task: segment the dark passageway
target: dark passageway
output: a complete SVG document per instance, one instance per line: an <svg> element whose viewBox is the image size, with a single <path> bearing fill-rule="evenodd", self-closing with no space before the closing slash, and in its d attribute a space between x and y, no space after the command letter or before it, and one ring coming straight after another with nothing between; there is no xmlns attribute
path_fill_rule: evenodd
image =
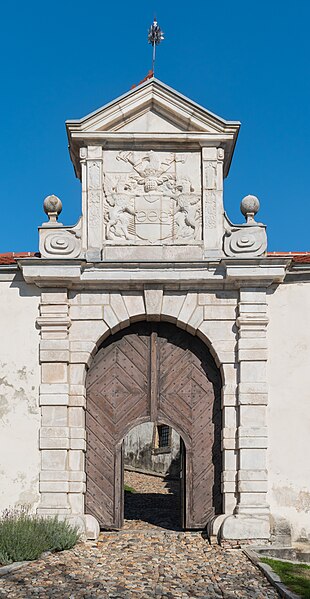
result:
<svg viewBox="0 0 310 599"><path fill-rule="evenodd" d="M171 479L168 477L163 477L139 473L131 471L125 471L124 510L124 529L143 529L157 527L173 530L182 530L181 523L181 508L180 485L180 479Z"/></svg>

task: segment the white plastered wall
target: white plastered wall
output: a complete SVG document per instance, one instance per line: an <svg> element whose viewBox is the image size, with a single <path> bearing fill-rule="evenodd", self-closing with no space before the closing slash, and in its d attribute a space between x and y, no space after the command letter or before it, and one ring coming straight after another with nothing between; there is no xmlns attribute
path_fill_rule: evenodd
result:
<svg viewBox="0 0 310 599"><path fill-rule="evenodd" d="M24 283L17 274L11 281L0 281L0 328L1 334L0 355L0 511L19 505L29 505L33 511L39 501L38 482L40 463L38 436L40 424L40 414L38 402L39 368L38 352L39 334L35 324L38 313L39 291L36 287Z"/></svg>
<svg viewBox="0 0 310 599"><path fill-rule="evenodd" d="M268 497L272 515L285 518L291 522L293 540L310 540L310 453L309 449L310 433L310 283L295 283L283 285L271 290L268 296L269 312L268 339L269 354L268 369L269 400L268 415L269 440L268 455L269 484Z"/></svg>

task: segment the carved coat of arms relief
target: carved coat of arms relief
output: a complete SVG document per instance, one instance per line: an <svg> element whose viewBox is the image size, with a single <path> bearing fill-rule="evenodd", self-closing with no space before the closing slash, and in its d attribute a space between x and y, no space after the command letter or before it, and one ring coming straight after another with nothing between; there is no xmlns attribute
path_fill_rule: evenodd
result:
<svg viewBox="0 0 310 599"><path fill-rule="evenodd" d="M191 179L185 170L180 167L186 163L186 155L175 153L170 154L151 151L144 153L130 152L118 152L115 160L126 165L126 172L122 172L121 163L117 173L106 173L104 180L106 235L107 240L116 241L137 241L149 243L164 242L192 242L201 239L201 195L196 191Z"/></svg>

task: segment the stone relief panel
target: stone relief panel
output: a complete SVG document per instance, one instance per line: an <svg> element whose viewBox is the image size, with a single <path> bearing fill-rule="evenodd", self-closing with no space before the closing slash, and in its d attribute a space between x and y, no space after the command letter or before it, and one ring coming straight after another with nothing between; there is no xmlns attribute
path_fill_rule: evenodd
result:
<svg viewBox="0 0 310 599"><path fill-rule="evenodd" d="M212 229L216 227L217 221L217 202L216 193L213 191L208 191L207 194L207 200L205 209L206 213L206 226L208 229Z"/></svg>
<svg viewBox="0 0 310 599"><path fill-rule="evenodd" d="M199 152L187 153L176 153L148 151L144 152L122 151L106 151L104 155L104 182L103 186L105 201L104 214L106 225L106 237L108 241L129 242L131 241L154 244L162 242L171 243L194 243L201 240L201 202L200 157Z"/></svg>

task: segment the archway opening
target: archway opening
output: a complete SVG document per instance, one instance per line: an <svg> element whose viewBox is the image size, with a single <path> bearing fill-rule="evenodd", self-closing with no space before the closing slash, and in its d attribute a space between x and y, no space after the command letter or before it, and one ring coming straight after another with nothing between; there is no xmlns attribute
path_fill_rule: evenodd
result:
<svg viewBox="0 0 310 599"><path fill-rule="evenodd" d="M148 422L140 424L131 429L124 439L123 444L124 490L124 529L130 529L161 528L173 530L182 530L185 522L185 445L179 434L169 424Z"/></svg>
<svg viewBox="0 0 310 599"><path fill-rule="evenodd" d="M201 340L168 322L138 322L106 339L99 349L87 374L86 389L87 396L86 407L86 482L85 505L86 512L95 516L102 528L118 529L123 527L124 506L123 467L123 440L136 425L152 422L159 426L168 425L182 436L186 449L186 475L184 516L186 529L202 529L216 515L222 513L221 478L221 380L220 373L209 350Z"/></svg>

